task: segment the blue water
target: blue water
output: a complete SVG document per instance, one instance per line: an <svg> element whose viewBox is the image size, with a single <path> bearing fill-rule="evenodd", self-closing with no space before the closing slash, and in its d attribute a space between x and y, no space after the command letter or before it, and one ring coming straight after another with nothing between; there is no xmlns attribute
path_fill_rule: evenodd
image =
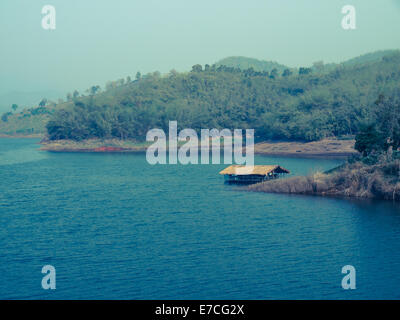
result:
<svg viewBox="0 0 400 320"><path fill-rule="evenodd" d="M318 197L255 193L245 192L239 187L225 185L218 173L226 165L180 165L152 166L147 163L143 154L119 154L51 153L38 151L37 139L0 139L0 299L384 299L400 298L400 207L390 202L376 201L357 201ZM293 174L306 174L316 170L325 170L342 163L338 160L276 158L258 156L256 164L279 164L291 170ZM343 290L341 268L350 263L357 271L357 290ZM42 267L48 263L56 268L56 290L42 290Z"/></svg>

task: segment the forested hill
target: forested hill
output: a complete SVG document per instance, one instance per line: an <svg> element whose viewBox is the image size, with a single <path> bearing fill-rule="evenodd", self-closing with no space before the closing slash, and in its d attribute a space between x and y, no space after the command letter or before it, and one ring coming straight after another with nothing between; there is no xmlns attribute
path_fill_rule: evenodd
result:
<svg viewBox="0 0 400 320"><path fill-rule="evenodd" d="M382 50L374 52L365 54L364 54L354 58L348 60L344 62L343 61L343 65L348 66L366 63L369 62L379 61L380 60L386 56L394 55L400 53L400 50Z"/></svg>
<svg viewBox="0 0 400 320"><path fill-rule="evenodd" d="M217 66L224 65L224 66L238 68L244 70L252 68L256 71L266 71L270 72L275 69L279 72L282 72L289 67L285 66L276 62L259 60L258 59L236 56L238 57L228 57L218 61L216 64Z"/></svg>
<svg viewBox="0 0 400 320"><path fill-rule="evenodd" d="M216 64L217 66L224 65L230 67L239 68L243 70L247 69L252 68L256 71L266 71L270 72L275 69L281 73L286 69L289 69L294 72L296 68L291 68L273 61L268 61L245 57L239 56L232 56L219 60ZM339 63L330 63L324 64L323 60L314 62L312 66L312 70L320 73L322 72L326 73L331 71L340 66L352 66L364 64L369 62L373 62L380 61L383 57L388 56L395 54L400 53L400 50L381 50L375 52L364 54Z"/></svg>
<svg viewBox="0 0 400 320"><path fill-rule="evenodd" d="M88 96L69 97L70 101L53 107L41 107L40 113L32 117L25 114L11 115L6 123L0 120L0 131L19 117L23 121L29 118L51 120L47 123L48 139L61 139L114 138L143 140L148 130L152 128L160 128L167 130L169 120L177 120L180 128L255 128L257 140L273 139L310 141L332 136L338 136L357 133L363 123L374 121L376 107L374 103L380 94L388 96L399 95L400 73L400 53L395 52L384 56L375 61L346 66L341 64L328 73L317 69L303 68L295 71L290 69L265 71L257 71L252 68L245 70L221 65L205 66L195 65L191 72L179 73L173 71L167 75L161 75L156 72L134 80L120 81L109 84L105 91L98 93L98 87L94 85Z"/></svg>

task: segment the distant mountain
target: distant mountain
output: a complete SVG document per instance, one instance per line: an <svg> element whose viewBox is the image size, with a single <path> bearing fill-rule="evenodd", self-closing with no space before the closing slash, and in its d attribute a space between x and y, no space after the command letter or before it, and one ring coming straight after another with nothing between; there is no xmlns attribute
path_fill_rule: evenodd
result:
<svg viewBox="0 0 400 320"><path fill-rule="evenodd" d="M116 81L114 86L106 86L105 91L70 99L67 103L52 104L15 113L2 115L0 119L0 134L22 134L45 133L47 128L48 138L52 140L70 139L79 141L93 138L110 139L108 138L143 140L150 128L161 128L168 131L168 120L177 120L179 128L192 128L199 131L201 128L256 129L256 140L289 140L310 141L337 136L354 135L367 123L374 123L377 109L374 103L382 93L386 97L400 98L400 52L385 51L362 56L340 64L334 64L331 71L322 63L315 64L313 69L308 68L292 69L288 72L267 73L266 68L276 67L280 65L247 58L231 58L222 60L221 66L211 65L204 69L198 65L190 72L179 73L175 72L164 76L157 73L148 74L135 81ZM263 67L264 71L256 71Z"/></svg>
<svg viewBox="0 0 400 320"><path fill-rule="evenodd" d="M350 66L372 62L380 61L383 57L385 57L398 54L400 53L400 50L380 50L382 51L378 51L371 53L364 54L354 58L348 60L342 63L342 64L346 66Z"/></svg>
<svg viewBox="0 0 400 320"><path fill-rule="evenodd" d="M389 57L395 55L400 55L400 50L383 50L361 55L357 57L344 61L340 63L330 63L326 64L316 63L311 67L314 72L327 73L332 71L339 67L346 67L359 66L367 64L381 61L385 57Z"/></svg>
<svg viewBox="0 0 400 320"><path fill-rule="evenodd" d="M216 64L217 66L222 65L230 67L239 68L243 70L247 69L252 68L256 71L265 71L269 72L275 68L280 74L286 69L292 69L280 63L271 61L259 60L258 59L240 56L232 56L219 60ZM339 66L346 66L346 67L365 64L366 63L376 62L380 61L384 57L399 54L400 50L381 50L375 52L364 54L354 58L345 61L340 63L335 63L323 64L321 60L321 62L316 62L311 68L315 71L325 73L332 71Z"/></svg>
<svg viewBox="0 0 400 320"><path fill-rule="evenodd" d="M12 92L8 92L4 94L0 94L0 113L11 111L11 105L16 103L19 107L18 110L21 110L25 108L29 108L38 105L43 98L47 98L49 100L53 100L57 101L58 98L65 96L63 92L52 90L47 91L27 92L20 92L16 91Z"/></svg>
<svg viewBox="0 0 400 320"><path fill-rule="evenodd" d="M289 67L272 61L268 61L258 60L258 59L239 56L231 56L233 57L228 57L221 60L216 63L217 66L224 65L229 67L240 68L241 70L245 70L251 68L252 68L256 71L265 71L269 72L274 69L281 72Z"/></svg>

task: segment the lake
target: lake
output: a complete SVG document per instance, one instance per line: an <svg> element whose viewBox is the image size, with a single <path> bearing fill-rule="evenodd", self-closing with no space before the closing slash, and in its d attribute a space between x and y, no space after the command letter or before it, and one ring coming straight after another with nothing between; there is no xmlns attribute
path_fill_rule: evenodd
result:
<svg viewBox="0 0 400 320"><path fill-rule="evenodd" d="M0 299L396 299L400 298L400 208L391 202L341 199L307 196L255 193L244 191L244 187L225 185L218 172L228 165L148 165L144 154L49 153L38 150L37 139L0 139ZM290 170L295 175L330 169L340 164L342 160L303 159L255 156L255 164L278 164ZM343 290L341 268L346 265L354 265L357 273L357 290ZM42 267L49 264L56 268L57 290L42 290Z"/></svg>

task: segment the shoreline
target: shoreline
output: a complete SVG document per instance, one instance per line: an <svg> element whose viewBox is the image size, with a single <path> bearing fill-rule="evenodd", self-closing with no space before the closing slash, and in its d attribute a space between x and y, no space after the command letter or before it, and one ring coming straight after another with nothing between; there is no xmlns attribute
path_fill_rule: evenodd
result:
<svg viewBox="0 0 400 320"><path fill-rule="evenodd" d="M254 144L254 154L261 155L282 157L305 158L346 158L358 153L354 148L354 140L323 139L323 140L311 142L262 142ZM95 153L131 153L146 152L147 148L154 143L146 142L138 142L130 140L126 140L110 139L106 140L94 139L91 139L79 142L68 140L46 141L41 141L40 151L57 152L72 152ZM224 146L221 143L221 148Z"/></svg>
<svg viewBox="0 0 400 320"><path fill-rule="evenodd" d="M296 176L283 179L278 179L259 183L248 186L247 191L257 192L287 194L344 198L384 200L400 201L400 183L398 179L398 173L387 173L398 167L400 161L388 158L369 166L361 161L351 163L347 163L343 166L338 167L332 171L323 173L319 172L306 176Z"/></svg>
<svg viewBox="0 0 400 320"><path fill-rule="evenodd" d="M10 135L4 134L0 134L0 138L7 138L14 139L19 138L36 139L43 139L44 135L42 134L29 134L31 135L17 134Z"/></svg>
<svg viewBox="0 0 400 320"><path fill-rule="evenodd" d="M346 158L350 156L358 154L358 153L354 148L355 140L325 139L324 140L309 142L262 142L255 144L255 154L262 155L271 155L284 157L305 158Z"/></svg>

